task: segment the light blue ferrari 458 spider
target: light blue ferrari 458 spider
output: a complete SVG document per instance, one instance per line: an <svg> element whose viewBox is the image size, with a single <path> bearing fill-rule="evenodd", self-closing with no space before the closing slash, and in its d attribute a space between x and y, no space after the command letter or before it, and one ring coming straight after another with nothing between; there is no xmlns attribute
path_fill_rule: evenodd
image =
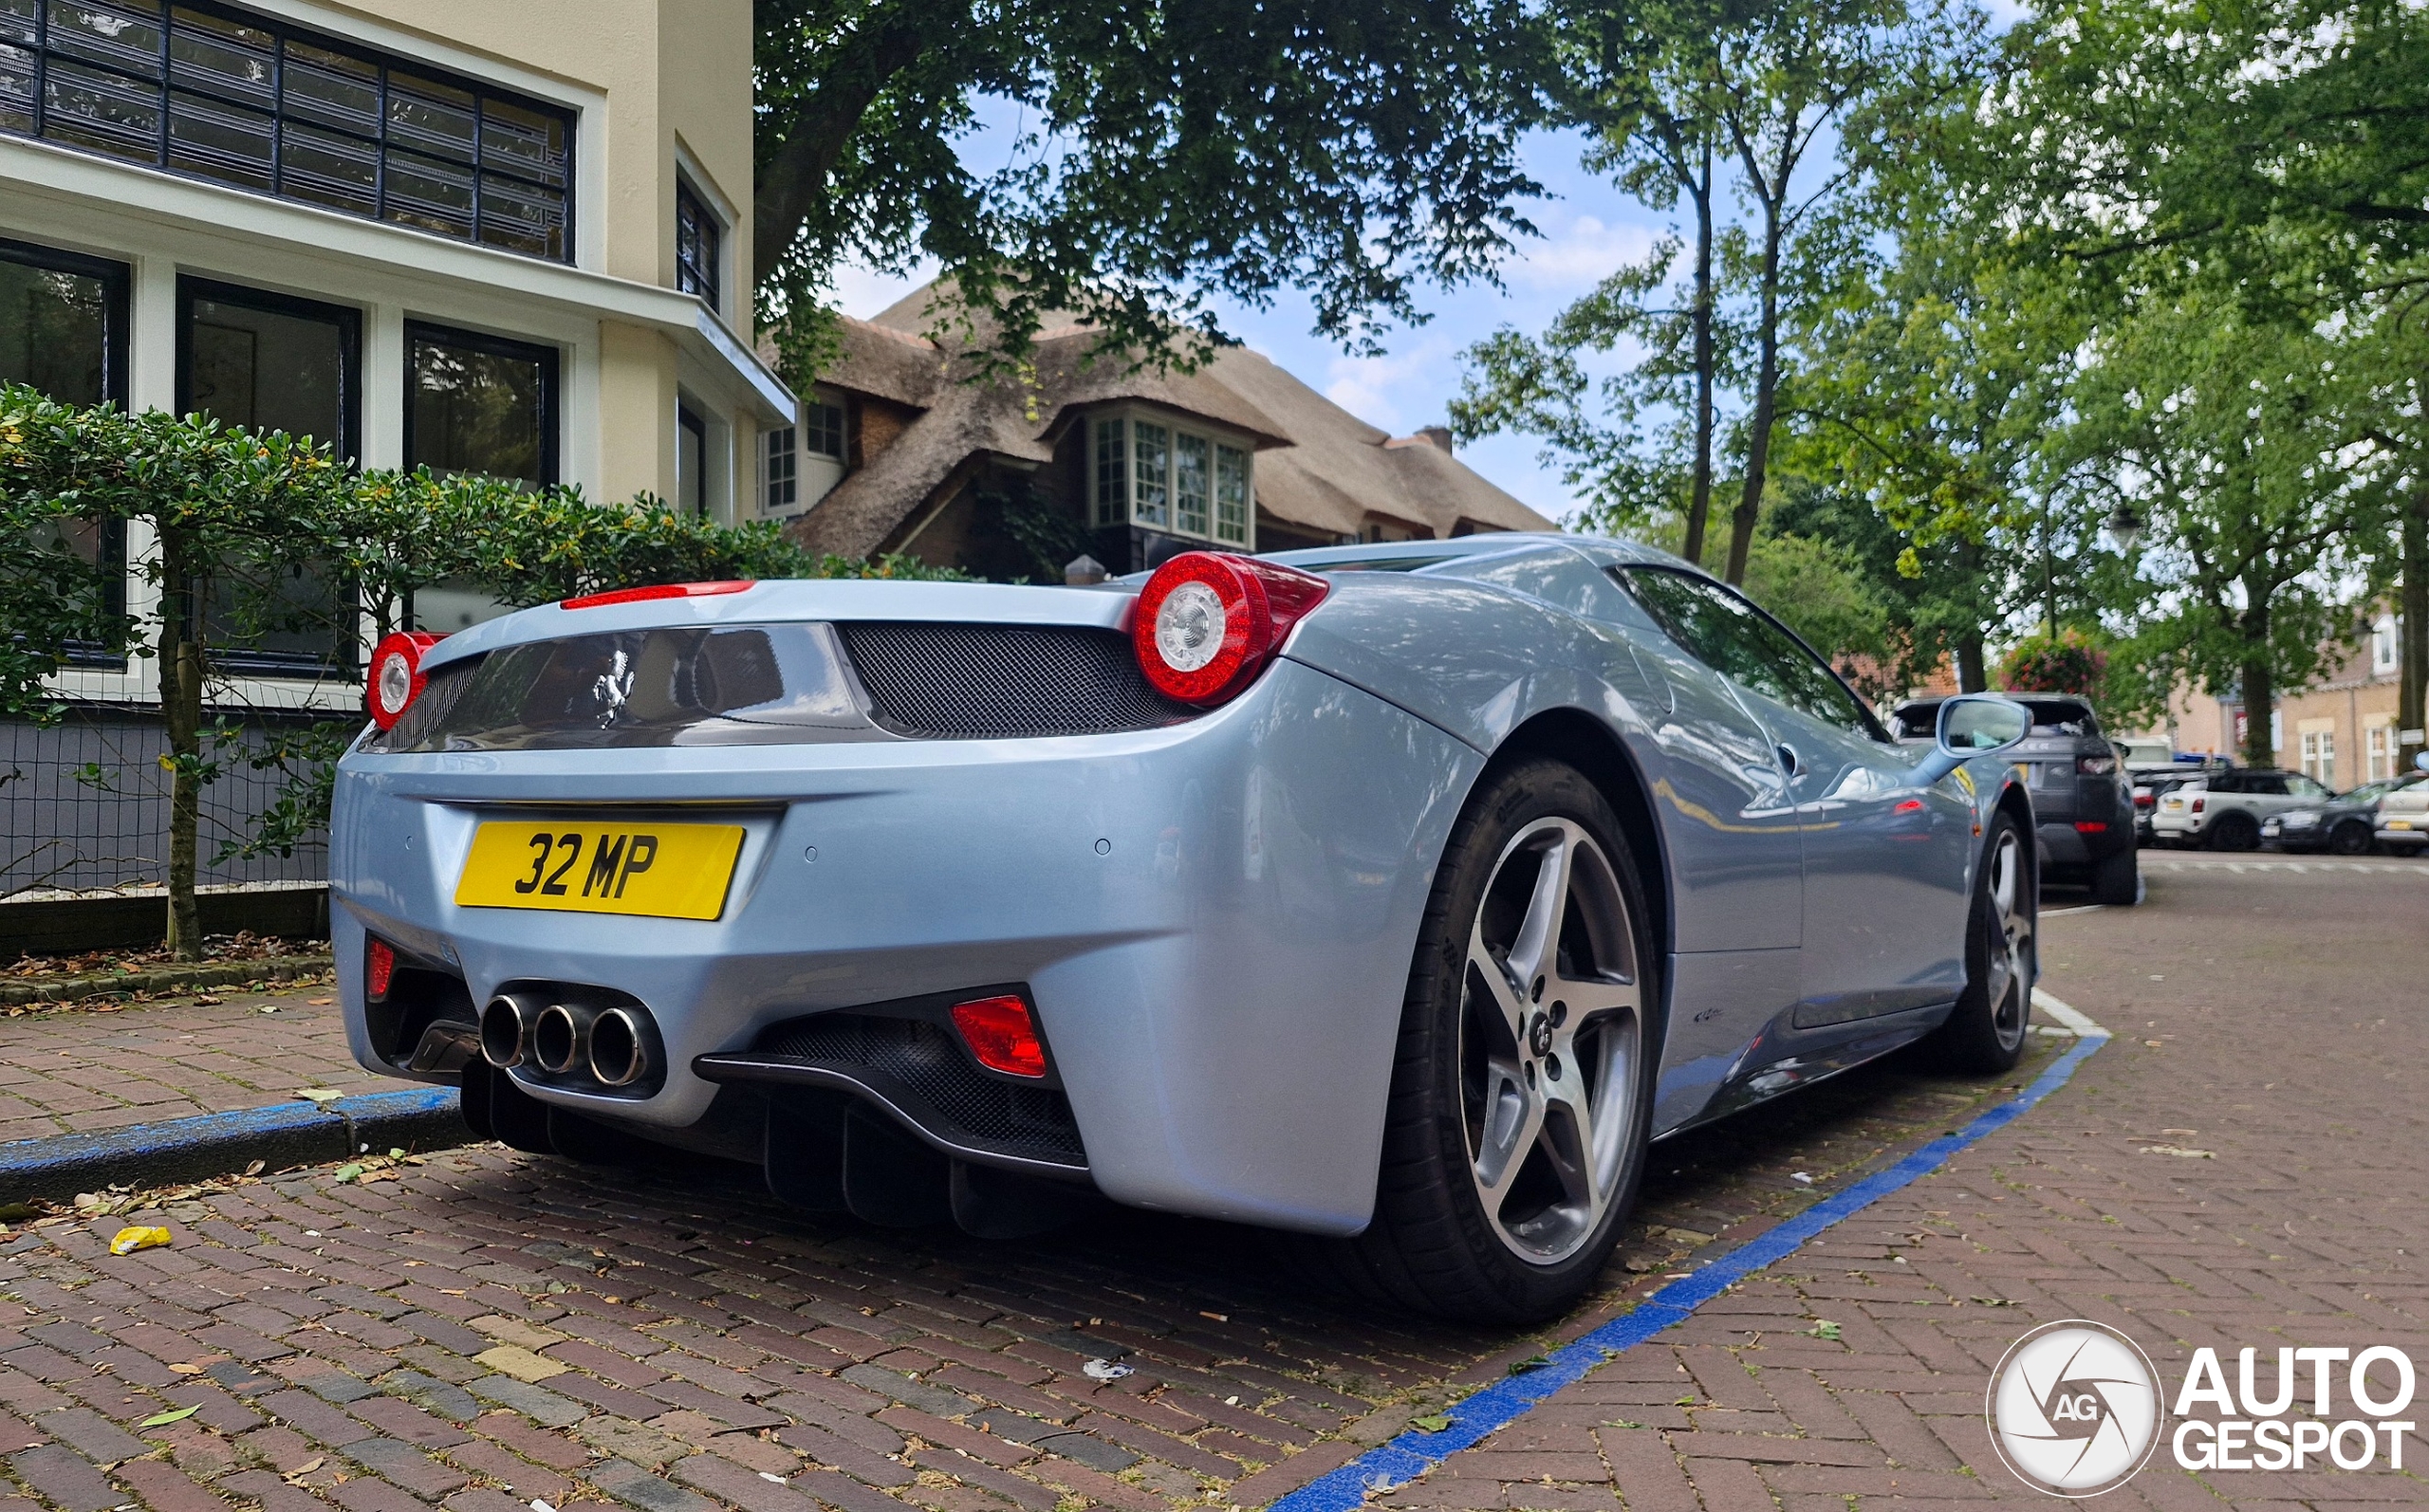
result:
<svg viewBox="0 0 2429 1512"><path fill-rule="evenodd" d="M376 1072L460 1086L467 1121L517 1149L609 1161L652 1144L759 1165L782 1199L892 1226L955 1222L981 1236L1032 1233L1097 1199L1302 1232L1371 1296L1470 1319L1538 1319L1581 1296L1609 1259L1653 1141L1924 1039L1955 1068L1999 1072L2019 1058L2035 968L2033 818L2007 759L2030 716L1998 697L1948 699L1934 747L1896 744L1839 675L1762 609L1674 558L1607 539L1493 535L1252 558L1195 551L1101 588L829 581L701 583L616 591L513 614L445 638L390 636L371 668L372 724L340 764L331 838L332 925L353 1053Z"/></svg>

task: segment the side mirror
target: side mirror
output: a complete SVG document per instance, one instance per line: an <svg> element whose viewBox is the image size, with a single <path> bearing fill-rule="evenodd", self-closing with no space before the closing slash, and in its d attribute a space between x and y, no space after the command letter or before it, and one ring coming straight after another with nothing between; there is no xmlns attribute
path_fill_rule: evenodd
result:
<svg viewBox="0 0 2429 1512"><path fill-rule="evenodd" d="M1936 783L1974 757L1993 753L2016 746L2030 734L2032 715L2024 705L2004 697L1983 694L1968 694L1945 700L1939 709L1936 749L1917 766L1913 779L1919 786Z"/></svg>

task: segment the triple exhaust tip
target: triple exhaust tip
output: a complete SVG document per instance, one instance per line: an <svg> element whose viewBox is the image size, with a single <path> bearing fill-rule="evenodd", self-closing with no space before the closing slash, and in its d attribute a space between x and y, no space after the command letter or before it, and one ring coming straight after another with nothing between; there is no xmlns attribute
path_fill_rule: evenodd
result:
<svg viewBox="0 0 2429 1512"><path fill-rule="evenodd" d="M641 1014L622 1006L605 1008L560 1003L540 1006L527 995L500 992L484 1007L480 1020L482 1056L491 1065L505 1069L528 1063L551 1076L564 1076L586 1065L591 1077L603 1086L617 1088L632 1085L647 1075L652 1065Z"/></svg>

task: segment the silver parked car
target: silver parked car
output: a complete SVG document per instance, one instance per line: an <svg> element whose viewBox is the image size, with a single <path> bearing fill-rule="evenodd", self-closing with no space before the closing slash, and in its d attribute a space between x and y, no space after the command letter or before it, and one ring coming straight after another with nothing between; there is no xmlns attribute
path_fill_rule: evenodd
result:
<svg viewBox="0 0 2429 1512"><path fill-rule="evenodd" d="M1749 600L1676 560L1617 541L1498 535L1252 558L1196 551L1102 589L857 581L714 583L626 590L521 612L445 638L392 636L373 661L372 723L340 765L332 831L333 929L353 1052L377 1072L462 1086L466 1118L518 1149L608 1160L647 1143L759 1165L780 1197L884 1224L956 1223L983 1236L1034 1232L1095 1197L1326 1236L1341 1270L1403 1306L1482 1319L1550 1316L1594 1282L1633 1198L1650 1142L1925 1039L1955 1066L1995 1073L2018 1059L2036 969L2033 815L2007 757L2030 718L2003 698L1948 699L1932 746L1901 747L1825 662Z"/></svg>

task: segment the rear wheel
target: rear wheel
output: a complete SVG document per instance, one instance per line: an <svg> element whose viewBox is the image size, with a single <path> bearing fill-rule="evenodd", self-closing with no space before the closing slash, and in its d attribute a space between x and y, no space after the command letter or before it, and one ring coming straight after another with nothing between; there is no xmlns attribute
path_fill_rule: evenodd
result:
<svg viewBox="0 0 2429 1512"><path fill-rule="evenodd" d="M2255 849L2259 840L2259 826L2250 814L2231 812L2220 816L2213 822L2208 837L2209 848L2221 851L2244 852Z"/></svg>
<svg viewBox="0 0 2429 1512"><path fill-rule="evenodd" d="M2090 889L2094 903L2112 906L2133 906L2139 901L2140 884L2137 853L2128 848L2097 863L2093 871Z"/></svg>
<svg viewBox="0 0 2429 1512"><path fill-rule="evenodd" d="M1967 985L1948 1019L1927 1042L1942 1062L1956 1071L1994 1075L2012 1069L2021 1058L2032 987L2037 976L2037 905L2031 857L2022 831L2012 816L2002 813L1993 817L1974 896L1966 949Z"/></svg>
<svg viewBox="0 0 2429 1512"><path fill-rule="evenodd" d="M1435 881L1404 1005L1375 1217L1365 1234L1342 1243L1338 1258L1363 1289L1426 1312L1484 1322L1532 1321L1561 1314L1592 1285L1606 1263L1640 1181L1648 1136L1656 1050L1649 1010L1659 1000L1643 894L1616 817L1596 788L1572 767L1542 761L1518 765L1490 781L1456 825Z"/></svg>

